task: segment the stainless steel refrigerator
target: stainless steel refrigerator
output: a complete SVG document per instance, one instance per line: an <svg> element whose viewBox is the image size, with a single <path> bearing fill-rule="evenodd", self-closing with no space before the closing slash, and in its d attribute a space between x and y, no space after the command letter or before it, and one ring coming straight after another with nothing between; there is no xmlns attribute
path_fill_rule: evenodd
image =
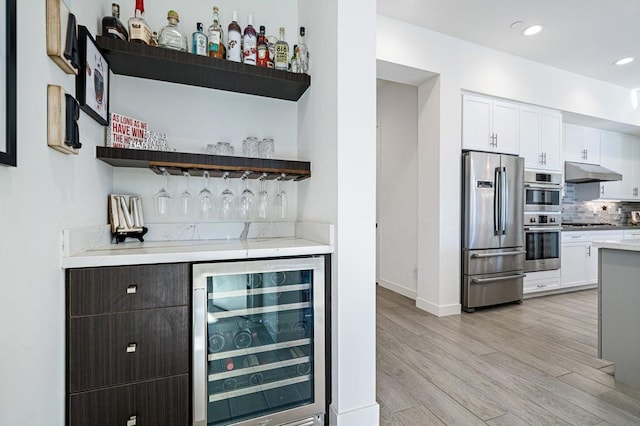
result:
<svg viewBox="0 0 640 426"><path fill-rule="evenodd" d="M521 303L523 294L524 263L526 252L524 245L523 214L523 195L524 159L518 156L469 151L463 153L463 196L462 219L462 303L464 311L473 312L475 308L517 301Z"/></svg>

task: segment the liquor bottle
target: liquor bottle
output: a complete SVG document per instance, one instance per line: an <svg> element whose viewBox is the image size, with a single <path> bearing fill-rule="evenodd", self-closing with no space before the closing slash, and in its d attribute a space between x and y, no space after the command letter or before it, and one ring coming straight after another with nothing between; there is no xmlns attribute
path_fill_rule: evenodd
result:
<svg viewBox="0 0 640 426"><path fill-rule="evenodd" d="M126 28L120 20L120 8L118 4L114 3L112 5L112 16L107 16L103 18L102 23L102 36L112 38L120 39L128 42L128 32Z"/></svg>
<svg viewBox="0 0 640 426"><path fill-rule="evenodd" d="M216 57L214 58L224 59L224 51L223 34L223 30L219 23L219 10L217 6L213 6L213 23L209 26L208 31L208 53L210 57Z"/></svg>
<svg viewBox="0 0 640 426"><path fill-rule="evenodd" d="M144 18L144 0L136 0L134 16L128 20L129 30L129 40L133 42L141 43L149 45L152 35L151 29Z"/></svg>
<svg viewBox="0 0 640 426"><path fill-rule="evenodd" d="M178 13L173 10L169 10L167 16L168 24L159 31L158 42L160 47L183 51L188 51L187 37L178 29L179 17Z"/></svg>
<svg viewBox="0 0 640 426"><path fill-rule="evenodd" d="M268 67L270 57L269 50L268 41L265 35L265 26L260 26L260 32L258 36L257 42L257 46L256 65L262 67Z"/></svg>
<svg viewBox="0 0 640 426"><path fill-rule="evenodd" d="M237 21L237 11L234 10L232 22L228 25L228 36L227 59L235 62L241 62L242 58L241 43L241 29Z"/></svg>
<svg viewBox="0 0 640 426"><path fill-rule="evenodd" d="M309 53L308 48L305 42L305 34L306 32L305 27L300 27L299 38L297 48L296 56L300 64L300 73L304 73L307 74L309 69Z"/></svg>
<svg viewBox="0 0 640 426"><path fill-rule="evenodd" d="M280 27L279 32L280 36L278 40L275 45L275 56L274 61L275 69L282 70L286 71L288 69L289 59L289 46L285 39L285 31L284 27Z"/></svg>
<svg viewBox="0 0 640 426"><path fill-rule="evenodd" d="M250 65L256 65L257 38L256 32L252 24L252 15L249 13L247 26L245 27L243 41L243 63Z"/></svg>
<svg viewBox="0 0 640 426"><path fill-rule="evenodd" d="M152 35L149 45L151 46L158 47L158 34L155 30L154 32L153 30Z"/></svg>
<svg viewBox="0 0 640 426"><path fill-rule="evenodd" d="M203 31L203 23L198 22L196 26L196 31L192 35L192 53L204 56L208 56L208 46L207 37Z"/></svg>
<svg viewBox="0 0 640 426"><path fill-rule="evenodd" d="M290 61L289 71L293 73L300 73L300 62L297 56L298 50L298 45L294 45L293 52L293 54Z"/></svg>

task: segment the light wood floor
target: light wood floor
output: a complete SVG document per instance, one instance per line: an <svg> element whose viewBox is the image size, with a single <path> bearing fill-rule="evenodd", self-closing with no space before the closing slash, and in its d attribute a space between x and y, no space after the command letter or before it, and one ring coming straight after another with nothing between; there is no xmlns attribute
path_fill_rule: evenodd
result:
<svg viewBox="0 0 640 426"><path fill-rule="evenodd" d="M377 287L377 396L381 409L381 425L423 426L428 425L640 425L640 391L614 381L612 364L597 358L597 292L592 290L525 300L522 305L512 305L455 316L438 318L416 308L413 301L383 288Z"/></svg>

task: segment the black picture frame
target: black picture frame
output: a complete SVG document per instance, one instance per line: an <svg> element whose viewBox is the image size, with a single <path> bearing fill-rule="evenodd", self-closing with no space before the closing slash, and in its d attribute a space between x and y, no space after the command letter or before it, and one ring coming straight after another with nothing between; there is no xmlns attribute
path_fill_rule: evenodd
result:
<svg viewBox="0 0 640 426"><path fill-rule="evenodd" d="M99 49L95 40L86 27L82 26L78 26L78 47L80 54L80 68L76 80L76 98L82 110L101 125L106 126L108 123L109 112L110 70L109 64L106 58Z"/></svg>
<svg viewBox="0 0 640 426"><path fill-rule="evenodd" d="M5 41L4 46L0 46L0 56L3 65L0 70L0 84L4 85L0 89L0 93L4 93L3 108L2 114L4 123L0 122L0 137L4 137L4 141L0 140L0 165L17 167L17 160L16 101L16 0L0 0L0 11L4 16L4 23Z"/></svg>

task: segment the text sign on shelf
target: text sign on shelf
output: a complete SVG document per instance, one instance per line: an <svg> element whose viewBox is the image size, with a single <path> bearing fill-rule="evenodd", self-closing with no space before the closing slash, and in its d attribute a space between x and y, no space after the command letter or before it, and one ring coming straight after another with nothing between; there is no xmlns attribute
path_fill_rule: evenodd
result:
<svg viewBox="0 0 640 426"><path fill-rule="evenodd" d="M107 134L107 146L117 148L133 148L142 149L144 145L146 135L148 131L148 123L140 120L115 113L110 113L109 126Z"/></svg>

